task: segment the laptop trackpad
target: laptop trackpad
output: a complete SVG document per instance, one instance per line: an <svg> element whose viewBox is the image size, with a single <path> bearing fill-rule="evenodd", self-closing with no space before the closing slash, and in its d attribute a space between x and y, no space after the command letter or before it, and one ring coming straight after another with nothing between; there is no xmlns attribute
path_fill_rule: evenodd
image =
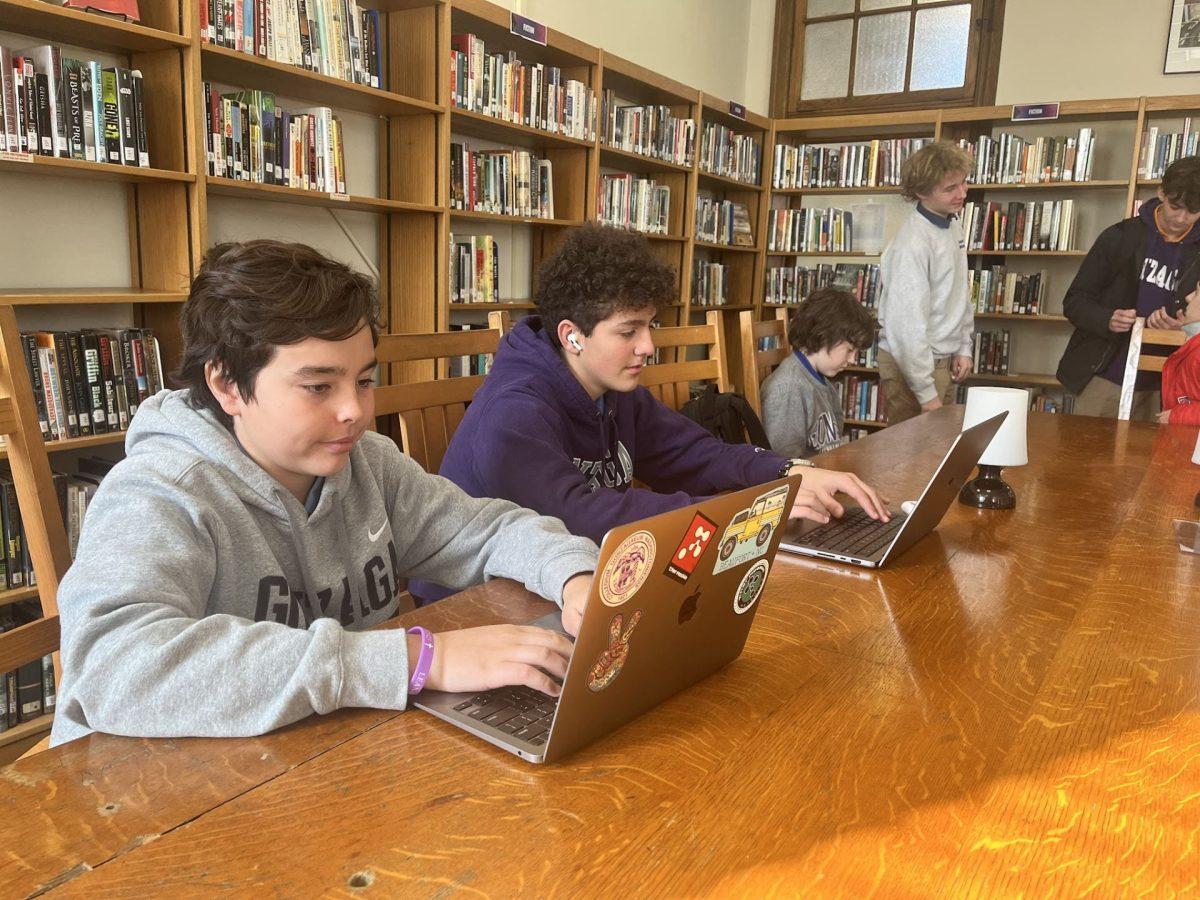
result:
<svg viewBox="0 0 1200 900"><path fill-rule="evenodd" d="M557 610L527 624L531 627L536 627L551 630L565 635L573 640L565 631L562 625L562 617L561 610Z"/></svg>

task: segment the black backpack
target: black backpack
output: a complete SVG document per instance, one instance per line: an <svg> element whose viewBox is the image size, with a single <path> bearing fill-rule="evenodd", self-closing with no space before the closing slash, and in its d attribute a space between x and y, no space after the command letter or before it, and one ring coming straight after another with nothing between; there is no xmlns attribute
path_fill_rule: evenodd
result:
<svg viewBox="0 0 1200 900"><path fill-rule="evenodd" d="M771 449L762 423L744 396L738 393L718 392L716 386L709 383L701 394L683 405L679 412L728 444L743 444L748 442L767 450Z"/></svg>

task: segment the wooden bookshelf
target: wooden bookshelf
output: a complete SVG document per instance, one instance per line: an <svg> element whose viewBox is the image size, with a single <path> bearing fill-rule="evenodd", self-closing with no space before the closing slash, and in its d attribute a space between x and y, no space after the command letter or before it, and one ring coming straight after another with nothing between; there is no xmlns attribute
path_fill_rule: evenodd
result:
<svg viewBox="0 0 1200 900"><path fill-rule="evenodd" d="M478 311L482 312L493 311L532 311L536 309L536 304L531 301L502 301L491 303L456 302L450 304L450 309L458 311Z"/></svg>
<svg viewBox="0 0 1200 900"><path fill-rule="evenodd" d="M1021 314L994 312L977 312L973 315L977 319L993 319L1011 321L1025 321L1037 323L1065 323L1069 321L1065 316L1049 314Z"/></svg>
<svg viewBox="0 0 1200 900"><path fill-rule="evenodd" d="M973 373L966 378L966 381L989 382L1018 385L1033 385L1051 387L1056 387L1060 386L1056 377L1052 375L1040 374L991 374Z"/></svg>
<svg viewBox="0 0 1200 900"><path fill-rule="evenodd" d="M156 168L128 166L28 154L6 154L0 157L0 171L23 175L27 174L43 176L82 178L104 181L151 184L158 183L190 183L195 181L195 174Z"/></svg>
<svg viewBox="0 0 1200 900"><path fill-rule="evenodd" d="M6 606L26 600L33 599L38 597L38 591L36 586L0 590L0 607Z"/></svg>
<svg viewBox="0 0 1200 900"><path fill-rule="evenodd" d="M0 30L18 33L58 43L75 45L111 53L149 52L172 49L185 49L191 46L191 39L164 27L154 27L149 24L130 23L94 14L50 5L43 0L0 0ZM175 3L148 3L143 11L147 23L156 21L161 8L164 26Z"/></svg>
<svg viewBox="0 0 1200 900"><path fill-rule="evenodd" d="M887 423L878 421L848 418L843 421L846 427L861 427L879 429L887 427Z"/></svg>
<svg viewBox="0 0 1200 900"><path fill-rule="evenodd" d="M520 146L559 147L591 149L594 142L498 118L474 111L453 107L450 111L452 129L454 133L501 143L515 144Z"/></svg>
<svg viewBox="0 0 1200 900"><path fill-rule="evenodd" d="M208 195L243 198L382 214L405 212L430 214L441 212L440 207L374 197L332 193L238 180L221 177L205 176L205 184Z"/></svg>
<svg viewBox="0 0 1200 900"><path fill-rule="evenodd" d="M1094 180L1090 181L1053 181L1029 183L990 183L968 184L968 189L974 191L978 190L995 192L1006 191L1103 189L1127 189L1129 185L1128 180Z"/></svg>
<svg viewBox="0 0 1200 900"><path fill-rule="evenodd" d="M183 291L162 291L109 288L89 289L83 288L67 289L50 288L46 289L0 289L0 304L11 304L15 306L151 304L156 303L180 303L186 300L187 293Z"/></svg>
<svg viewBox="0 0 1200 900"><path fill-rule="evenodd" d="M29 738L34 737L49 731L53 723L53 713L39 717L27 722L23 722L0 733L0 747L7 746Z"/></svg>

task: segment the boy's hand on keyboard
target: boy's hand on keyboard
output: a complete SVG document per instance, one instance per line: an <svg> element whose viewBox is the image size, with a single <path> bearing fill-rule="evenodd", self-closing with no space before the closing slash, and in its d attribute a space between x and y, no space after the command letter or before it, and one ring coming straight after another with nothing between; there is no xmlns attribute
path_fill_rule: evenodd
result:
<svg viewBox="0 0 1200 900"><path fill-rule="evenodd" d="M831 471L818 468L807 468L802 471L802 485L791 514L792 518L807 518L819 522L828 522L828 516L842 517L844 509L834 496L838 491L850 495L872 518L887 522L890 517L886 504L875 491L852 473ZM815 506L805 495L806 491L814 495L817 502Z"/></svg>
<svg viewBox="0 0 1200 900"><path fill-rule="evenodd" d="M558 632L536 627L512 625L495 625L439 633L434 636L435 652L427 683L430 689L458 692L478 691L512 685L524 685L552 696L558 696L572 650L571 640ZM415 666L415 657L410 653L410 667Z"/></svg>

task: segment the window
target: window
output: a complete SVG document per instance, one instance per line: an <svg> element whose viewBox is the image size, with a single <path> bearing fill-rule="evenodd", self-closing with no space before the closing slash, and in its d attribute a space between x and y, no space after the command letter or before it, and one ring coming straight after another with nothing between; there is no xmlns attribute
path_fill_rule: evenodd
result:
<svg viewBox="0 0 1200 900"><path fill-rule="evenodd" d="M963 105L991 103L994 96L1003 0L777 0L775 62L772 87L772 114L782 116L810 113L911 108L934 104Z"/></svg>

